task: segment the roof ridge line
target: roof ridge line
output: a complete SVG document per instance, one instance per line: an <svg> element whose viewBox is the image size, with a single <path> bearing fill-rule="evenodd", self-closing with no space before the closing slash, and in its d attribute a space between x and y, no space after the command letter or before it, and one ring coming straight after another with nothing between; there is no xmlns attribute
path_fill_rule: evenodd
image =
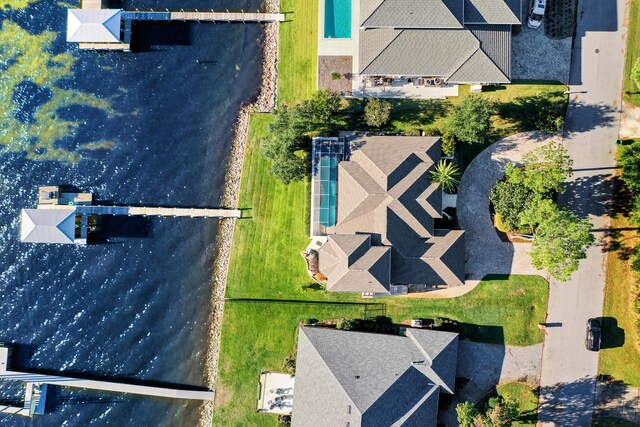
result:
<svg viewBox="0 0 640 427"><path fill-rule="evenodd" d="M451 72L450 72L448 77L445 79L447 80L463 67L476 53L480 48L480 44L481 44L479 40L473 33L473 32L465 28L465 30L469 32L476 40L478 42L478 46L476 50L475 50L456 68Z"/></svg>
<svg viewBox="0 0 640 427"><path fill-rule="evenodd" d="M355 408L359 411L361 416L367 410L362 411L355 402L352 397L340 381L336 376L333 371L326 362L322 356L316 348L312 341L307 337L307 339L311 345L314 351L319 357L323 364L331 374L331 375L336 381L340 386L343 391ZM310 328L306 326L302 328Z"/></svg>
<svg viewBox="0 0 640 427"><path fill-rule="evenodd" d="M363 27L367 20L369 20L374 13L388 0L382 0L378 6L367 16L367 18L362 21L359 26L361 28Z"/></svg>
<svg viewBox="0 0 640 427"><path fill-rule="evenodd" d="M396 30L400 32L389 42L385 48L380 51L367 65L359 74L366 74L366 68L367 68L388 49L391 44L406 30L403 29L401 30ZM391 29L394 30L395 32L395 29Z"/></svg>
<svg viewBox="0 0 640 427"><path fill-rule="evenodd" d="M505 78L506 79L510 81L510 77L506 76L504 72L501 69L495 62L482 48L482 43L478 37L476 36L472 30L468 29L468 30L477 41L478 39L479 45L479 49L485 56L498 70ZM512 24L488 24L491 25L508 25L513 26ZM510 55L511 53L512 45L510 41L509 46ZM461 67L456 70L457 72ZM471 58L469 56L468 60ZM453 74L451 75L455 74L455 70ZM475 51L474 54L476 53Z"/></svg>

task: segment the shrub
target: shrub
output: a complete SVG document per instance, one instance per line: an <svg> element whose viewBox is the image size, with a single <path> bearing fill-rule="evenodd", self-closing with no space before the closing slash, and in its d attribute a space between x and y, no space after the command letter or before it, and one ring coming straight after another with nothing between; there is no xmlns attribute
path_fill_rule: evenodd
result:
<svg viewBox="0 0 640 427"><path fill-rule="evenodd" d="M366 103L364 111L365 120L368 125L374 127L381 127L389 122L392 108L392 106L390 102L386 100L375 98L369 98Z"/></svg>
<svg viewBox="0 0 640 427"><path fill-rule="evenodd" d="M452 163L444 160L440 160L434 169L430 171L431 177L431 182L438 184L438 187L451 193L455 192L459 184L460 173L458 168Z"/></svg>
<svg viewBox="0 0 640 427"><path fill-rule="evenodd" d="M491 108L491 102L486 98L479 94L470 94L461 102L453 107L446 121L446 128L457 140L468 143L480 143L484 142L491 126L490 120Z"/></svg>
<svg viewBox="0 0 640 427"><path fill-rule="evenodd" d="M360 319L341 319L337 322L336 327L336 329L345 330L347 331L358 330L360 326Z"/></svg>
<svg viewBox="0 0 640 427"><path fill-rule="evenodd" d="M446 130L442 135L441 140L441 150L444 155L448 157L452 157L455 151L456 140L452 133Z"/></svg>
<svg viewBox="0 0 640 427"><path fill-rule="evenodd" d="M525 185L520 182L512 182L508 180L504 180L498 182L493 188L490 196L490 200L493 205L495 212L499 214L503 224L511 231L517 230L521 226L520 218L520 214L527 210L534 198L534 193L529 190Z"/></svg>
<svg viewBox="0 0 640 427"><path fill-rule="evenodd" d="M340 80L341 78L341 74L339 72L335 72L335 71L331 73L331 78L334 80Z"/></svg>
<svg viewBox="0 0 640 427"><path fill-rule="evenodd" d="M636 192L640 191L640 143L636 142L623 148L620 153L618 161L618 165L622 168L622 178L627 188L632 191Z"/></svg>
<svg viewBox="0 0 640 427"><path fill-rule="evenodd" d="M411 128L404 131L403 130L403 135L406 136L421 136L421 134L422 134L420 130L415 128Z"/></svg>

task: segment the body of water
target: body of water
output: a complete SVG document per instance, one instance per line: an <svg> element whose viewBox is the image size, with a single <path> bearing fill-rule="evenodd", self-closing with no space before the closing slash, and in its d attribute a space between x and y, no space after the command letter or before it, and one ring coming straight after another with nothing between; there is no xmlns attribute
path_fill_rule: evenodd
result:
<svg viewBox="0 0 640 427"><path fill-rule="evenodd" d="M3 26L14 21L33 35L46 30L59 32L49 52L71 51L77 59L67 77L59 80L56 86L74 93L89 94L110 102L110 109L68 103L57 111L62 119L77 124L75 132L56 141L56 147L82 157L76 162L29 159L27 149L5 149L0 159L0 340L16 344L13 369L125 378L204 387L213 258L217 220L178 218L105 218L99 244L85 246L24 244L19 242L19 209L35 206L37 185L68 184L90 192L99 200L122 204L189 206L217 206L222 192L226 162L233 134L233 125L241 103L252 101L259 91L262 30L259 25L162 23L136 24L133 31L135 53L81 51L65 42L66 9L52 1L41 0L20 11L3 11ZM173 401L50 387L46 414L32 420L0 414L1 425L72 426L194 426L201 406L198 402ZM258 9L258 0L144 1L111 2L111 6L128 8L189 9ZM19 96L14 94L15 116L22 122L37 120L38 107L50 96L31 80L21 83ZM20 401L23 392L18 383L1 383L0 400ZM5 66L15 63L13 58L4 58ZM38 138L28 135L29 144Z"/></svg>

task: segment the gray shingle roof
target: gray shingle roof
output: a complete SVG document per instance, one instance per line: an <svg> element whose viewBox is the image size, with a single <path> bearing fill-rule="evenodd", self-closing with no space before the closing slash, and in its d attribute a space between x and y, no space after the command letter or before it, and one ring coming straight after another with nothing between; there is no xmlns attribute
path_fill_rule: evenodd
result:
<svg viewBox="0 0 640 427"><path fill-rule="evenodd" d="M509 83L510 80L482 50L479 49L454 72L449 76L447 80L454 83Z"/></svg>
<svg viewBox="0 0 640 427"><path fill-rule="evenodd" d="M456 370L458 338L457 334L424 330L409 330L406 337L388 335L341 331L333 329L302 327L299 336L295 384L296 391L293 405L292 426L345 426L348 421L351 427L362 426L386 426L401 422L403 426L436 426L437 404L439 391L452 392L454 386Z"/></svg>
<svg viewBox="0 0 640 427"><path fill-rule="evenodd" d="M511 25L520 24L521 0L361 0L361 26L359 48L359 73L366 75L409 76L440 76L452 83L504 83L510 81Z"/></svg>
<svg viewBox="0 0 640 427"><path fill-rule="evenodd" d="M384 0L366 16L372 5L370 1L366 1L366 8L361 14L361 27L368 28L462 28L463 20L463 0Z"/></svg>
<svg viewBox="0 0 640 427"><path fill-rule="evenodd" d="M361 57L360 66L360 73L371 75L435 76L447 77L454 71L479 48L479 42L469 31L463 30L435 29L413 30L404 30L388 43L384 44L386 39L366 33L381 31L380 30L361 30L360 37L360 45L365 47L368 56L372 57L371 61L367 62L365 57ZM371 51L380 52L374 56Z"/></svg>
<svg viewBox="0 0 640 427"><path fill-rule="evenodd" d="M369 292L384 293L389 291L390 283L390 247L371 247L371 236L363 234L359 235L339 235L328 236L328 242L319 249L320 265L320 270L327 278L327 292Z"/></svg>
<svg viewBox="0 0 640 427"><path fill-rule="evenodd" d="M517 15L509 4L503 0L464 0L464 25L477 23L482 24L511 24L515 25L520 24L519 14Z"/></svg>
<svg viewBox="0 0 640 427"><path fill-rule="evenodd" d="M369 136L356 138L351 141L351 155L348 161L339 162L338 220L335 229L336 234L329 237L329 242L320 249L320 270L328 279L327 289L335 291L344 290L356 291L364 288L371 278L360 273L356 279L350 272L353 268L342 250L335 248L342 236L362 241L364 233L371 237L371 245L384 245L393 249L385 256L385 265L389 259L391 275L389 284L461 285L464 281L464 242L462 231L451 231L443 235L436 235L433 218L439 218L442 203L441 192L436 185L430 183L430 171L434 166L434 160L440 157L439 137L426 137ZM380 272L371 272L382 283ZM353 279L358 283L351 286L346 283ZM364 291L373 291L371 287ZM446 254L446 260L441 259Z"/></svg>

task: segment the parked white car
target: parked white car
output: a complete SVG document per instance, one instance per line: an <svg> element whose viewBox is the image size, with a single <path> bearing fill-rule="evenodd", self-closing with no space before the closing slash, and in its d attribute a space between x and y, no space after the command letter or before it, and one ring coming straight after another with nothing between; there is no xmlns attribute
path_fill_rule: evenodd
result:
<svg viewBox="0 0 640 427"><path fill-rule="evenodd" d="M532 0L532 4L529 15L528 19L527 26L534 29L539 27L541 25L544 15L546 7L546 0Z"/></svg>

